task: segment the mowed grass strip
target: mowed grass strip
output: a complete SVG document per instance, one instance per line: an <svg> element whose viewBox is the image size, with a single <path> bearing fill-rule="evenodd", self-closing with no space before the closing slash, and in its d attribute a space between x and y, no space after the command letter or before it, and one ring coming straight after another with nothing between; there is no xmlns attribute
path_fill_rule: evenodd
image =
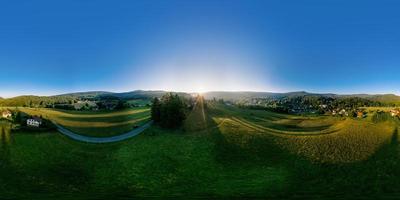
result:
<svg viewBox="0 0 400 200"><path fill-rule="evenodd" d="M18 108L23 112L33 115L39 115L52 120L70 130L83 135L101 137L107 137L121 134L132 130L135 126L139 126L150 120L150 108L135 108L123 110L105 112L85 111L68 111L37 108Z"/></svg>
<svg viewBox="0 0 400 200"><path fill-rule="evenodd" d="M253 138L256 136L262 138L267 138L274 137L276 144L287 151L316 163L351 163L363 161L369 158L383 145L387 144L393 136L398 124L391 121L380 123L373 123L366 119L346 119L328 116L311 117L284 115L280 115L279 119L264 118L263 115L270 113L261 111L262 112L220 105L216 105L211 108L219 110L209 112L214 113L213 118L219 126L219 130L223 133L228 132L238 137L229 136L235 138L240 137L234 132L241 132L245 135L233 143L244 145L246 138ZM286 126L295 126L296 131L281 129ZM321 128L321 130L312 130L312 127ZM221 113L230 113L225 115Z"/></svg>
<svg viewBox="0 0 400 200"><path fill-rule="evenodd" d="M58 109L42 108L35 108L17 107L20 111L38 115L46 115L54 117L66 117L77 118L75 117L84 118L93 118L110 117L123 116L133 114L151 110L148 108L133 108L121 110L111 111L78 111L62 110Z"/></svg>
<svg viewBox="0 0 400 200"><path fill-rule="evenodd" d="M221 104L215 104L209 107L218 111L209 112L215 117L223 119L226 118L242 125L260 132L271 134L276 136L287 135L299 135L297 136L313 135L330 134L338 131L340 128L339 124L344 121L331 117L307 117L276 113L266 111L242 109L230 106L225 106ZM226 113L222 115L217 113Z"/></svg>
<svg viewBox="0 0 400 200"><path fill-rule="evenodd" d="M374 154L378 148L390 141L396 128L395 124L388 122L375 124L365 121L349 119L340 124L340 131L332 134L314 136L294 137L287 137L277 140L280 145L291 152L307 158L314 162L323 163L348 163L365 160Z"/></svg>

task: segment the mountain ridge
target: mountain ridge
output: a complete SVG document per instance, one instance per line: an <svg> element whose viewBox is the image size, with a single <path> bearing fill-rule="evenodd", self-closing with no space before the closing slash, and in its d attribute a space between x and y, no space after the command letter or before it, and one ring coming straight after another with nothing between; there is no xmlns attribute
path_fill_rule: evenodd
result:
<svg viewBox="0 0 400 200"><path fill-rule="evenodd" d="M311 96L319 96L337 98L346 98L357 97L387 103L400 103L400 96L393 94L367 94L363 93L355 94L345 94L323 93L315 93L303 91L283 92L268 92L246 91L209 91L201 94L207 99L214 99L237 100L241 99L262 98L275 98L288 97ZM122 92L96 91L77 92L61 94L57 95L45 96L28 95L24 95L8 98L1 98L0 96L0 101L6 101L11 99L32 98L52 98L50 97L59 98L93 98L112 97L116 97L122 99L130 99L149 98L160 97L166 93L174 91L156 90L132 90L134 91ZM175 92L181 95L187 96L199 94L195 93Z"/></svg>

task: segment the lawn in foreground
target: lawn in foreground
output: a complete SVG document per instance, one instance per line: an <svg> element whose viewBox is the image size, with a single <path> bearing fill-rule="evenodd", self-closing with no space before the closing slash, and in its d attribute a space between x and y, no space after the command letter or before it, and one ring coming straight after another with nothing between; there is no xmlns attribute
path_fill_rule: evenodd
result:
<svg viewBox="0 0 400 200"><path fill-rule="evenodd" d="M70 130L83 135L101 137L105 137L117 135L127 132L138 126L143 124L150 120L150 109L146 107L142 107L140 108L135 108L113 111L71 111L51 109L41 108L19 108L20 111L33 115L40 115L46 118L48 118Z"/></svg>
<svg viewBox="0 0 400 200"><path fill-rule="evenodd" d="M5 197L29 198L33 196L62 195L74 195L101 196L105 195L138 196L166 196L193 195L197 196L220 195L226 196L237 195L265 195L284 186L288 173L282 166L265 166L254 163L244 163L238 160L233 162L226 163L215 157L216 148L213 137L197 135L184 135L180 132L163 133L164 131L156 128L152 128L145 133L131 140L115 144L97 145L76 142L56 133L36 134L18 133L13 135L12 142L2 147L3 152L2 157L4 161L0 169L0 193Z"/></svg>
<svg viewBox="0 0 400 200"><path fill-rule="evenodd" d="M6 197L31 197L35 195L41 197L50 194L75 196L79 194L90 197L119 196L123 197L144 196L175 196L226 197L236 196L247 197L327 197L382 196L397 195L400 191L400 183L396 180L400 174L398 132L394 124L379 123L377 129L363 129L363 124L370 122L361 120L339 121L323 118L319 121L308 122L316 118L309 118L248 110L240 110L219 105L210 105L205 110L205 119L199 110L195 109L190 118L196 119L203 118L207 128L203 130L182 130L170 131L152 127L137 137L120 143L101 145L86 144L73 141L57 133L34 134L20 133L13 134L9 143L2 143L2 156L6 162L2 162L0 172L0 191ZM311 127L329 124L328 129L338 123L344 127L333 134L312 136L278 135L256 128L264 123L253 119L260 118L269 119L270 123L282 123L283 118L298 127L304 126ZM323 153L329 149L318 148L303 152L298 152L293 150L303 147L329 144L330 137L335 137L333 145L349 140L345 145L335 151L334 145L328 146L331 151L324 155L346 155L353 146L363 140L368 145L376 145L376 148L363 159L329 162L323 162L310 155ZM384 139L380 143L369 142L373 133ZM392 127L388 133L379 131L381 127ZM351 130L354 126L359 132L353 138ZM365 130L372 130L369 134L361 135ZM300 142L293 138L309 138ZM255 123L255 125L244 125L243 120L247 123ZM292 122L301 118L303 122ZM308 133L316 131L307 129ZM357 148L353 151L364 151ZM199 123L189 121L185 123Z"/></svg>

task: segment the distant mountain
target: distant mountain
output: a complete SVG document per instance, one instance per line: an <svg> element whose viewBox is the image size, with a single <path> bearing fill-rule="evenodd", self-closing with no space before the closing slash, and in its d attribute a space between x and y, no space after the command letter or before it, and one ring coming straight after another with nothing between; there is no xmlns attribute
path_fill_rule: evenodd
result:
<svg viewBox="0 0 400 200"><path fill-rule="evenodd" d="M106 98L116 98L128 100L131 99L151 99L155 97L161 97L169 91L155 90L146 91L144 90L136 90L134 91L118 93L113 92L101 91L77 92L51 96L38 96L28 95L9 98L0 98L0 106L13 106L17 105L21 106L24 105L26 106L35 105L39 106L45 104L50 104L56 102L63 102L67 103L80 98L95 98L99 99ZM217 99L222 99L232 101L238 101L256 98L279 98L290 97L313 96L319 96L335 98L346 98L357 97L380 102L400 105L400 97L393 94L382 94L378 95L362 94L355 94L343 95L328 93L323 94L300 91L283 93L265 92L260 92L242 91L238 92L222 91L213 91L204 93L203 94L204 98L209 100L214 98ZM180 92L179 95L188 97L194 94Z"/></svg>
<svg viewBox="0 0 400 200"><path fill-rule="evenodd" d="M123 99L134 99L151 98L164 96L163 95L167 92L165 91L158 90L154 91L148 91L140 90L136 90L134 91L118 93L114 93L104 94L100 95L100 97L110 96L117 97Z"/></svg>
<svg viewBox="0 0 400 200"><path fill-rule="evenodd" d="M117 92L100 91L96 91L80 92L63 94L54 96L63 97L84 98L99 98L97 99L105 98L109 98L130 99L138 99L149 98L160 97L166 93L166 91L153 91L135 90L135 91L116 93Z"/></svg>
<svg viewBox="0 0 400 200"><path fill-rule="evenodd" d="M237 92L219 91L211 91L213 92L208 92L201 94L205 97L203 98L210 100L214 98L218 99L222 99L232 101L236 101L244 99L259 98L263 98L276 96L281 95L280 93L262 92Z"/></svg>
<svg viewBox="0 0 400 200"><path fill-rule="evenodd" d="M4 99L0 99L0 106L18 106L39 107L44 107L49 104L60 103L70 103L77 98L70 96L39 96L29 95L25 95L23 96L19 96L11 98Z"/></svg>
<svg viewBox="0 0 400 200"><path fill-rule="evenodd" d="M102 91L89 91L87 92L82 92L70 93L58 95L53 95L56 96L61 96L76 97L83 98L96 97L102 95L106 95L113 94L112 92Z"/></svg>
<svg viewBox="0 0 400 200"><path fill-rule="evenodd" d="M116 97L122 99L151 99L156 97L160 98L161 97L165 94L169 92L170 91L156 90L151 90L147 91L143 90L134 90L136 91L117 93L103 94L99 96L99 98L110 97ZM186 96L186 97L190 96L190 94L181 92L174 92L181 96Z"/></svg>
<svg viewBox="0 0 400 200"><path fill-rule="evenodd" d="M304 91L300 91L284 93L261 92L234 92L218 91L214 91L212 92L208 92L203 94L203 96L207 99L214 99L212 98L234 101L246 99L257 98L278 98L289 97L308 96L317 96L334 97L338 95L332 94L323 94L309 93Z"/></svg>
<svg viewBox="0 0 400 200"><path fill-rule="evenodd" d="M350 96L354 96L367 99L374 101L376 101L384 103L391 103L400 104L400 96L399 96L392 94L385 94L375 95L361 94L358 94L354 95L348 95Z"/></svg>

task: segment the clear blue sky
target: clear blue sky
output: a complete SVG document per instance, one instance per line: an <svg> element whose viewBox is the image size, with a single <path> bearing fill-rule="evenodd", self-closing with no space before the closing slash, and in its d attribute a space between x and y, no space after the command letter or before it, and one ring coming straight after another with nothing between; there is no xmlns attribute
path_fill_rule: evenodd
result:
<svg viewBox="0 0 400 200"><path fill-rule="evenodd" d="M283 0L269 1L202 0L196 1L185 0L177 1L168 0L152 1L101 1L97 0L31 1L5 0L0 3L0 66L2 74L0 81L0 96L13 96L23 94L54 94L68 92L94 90L127 91L138 89L161 89L181 91L230 90L274 91L287 91L304 90L314 92L356 93L400 93L400 1L329 1L287 1Z"/></svg>

